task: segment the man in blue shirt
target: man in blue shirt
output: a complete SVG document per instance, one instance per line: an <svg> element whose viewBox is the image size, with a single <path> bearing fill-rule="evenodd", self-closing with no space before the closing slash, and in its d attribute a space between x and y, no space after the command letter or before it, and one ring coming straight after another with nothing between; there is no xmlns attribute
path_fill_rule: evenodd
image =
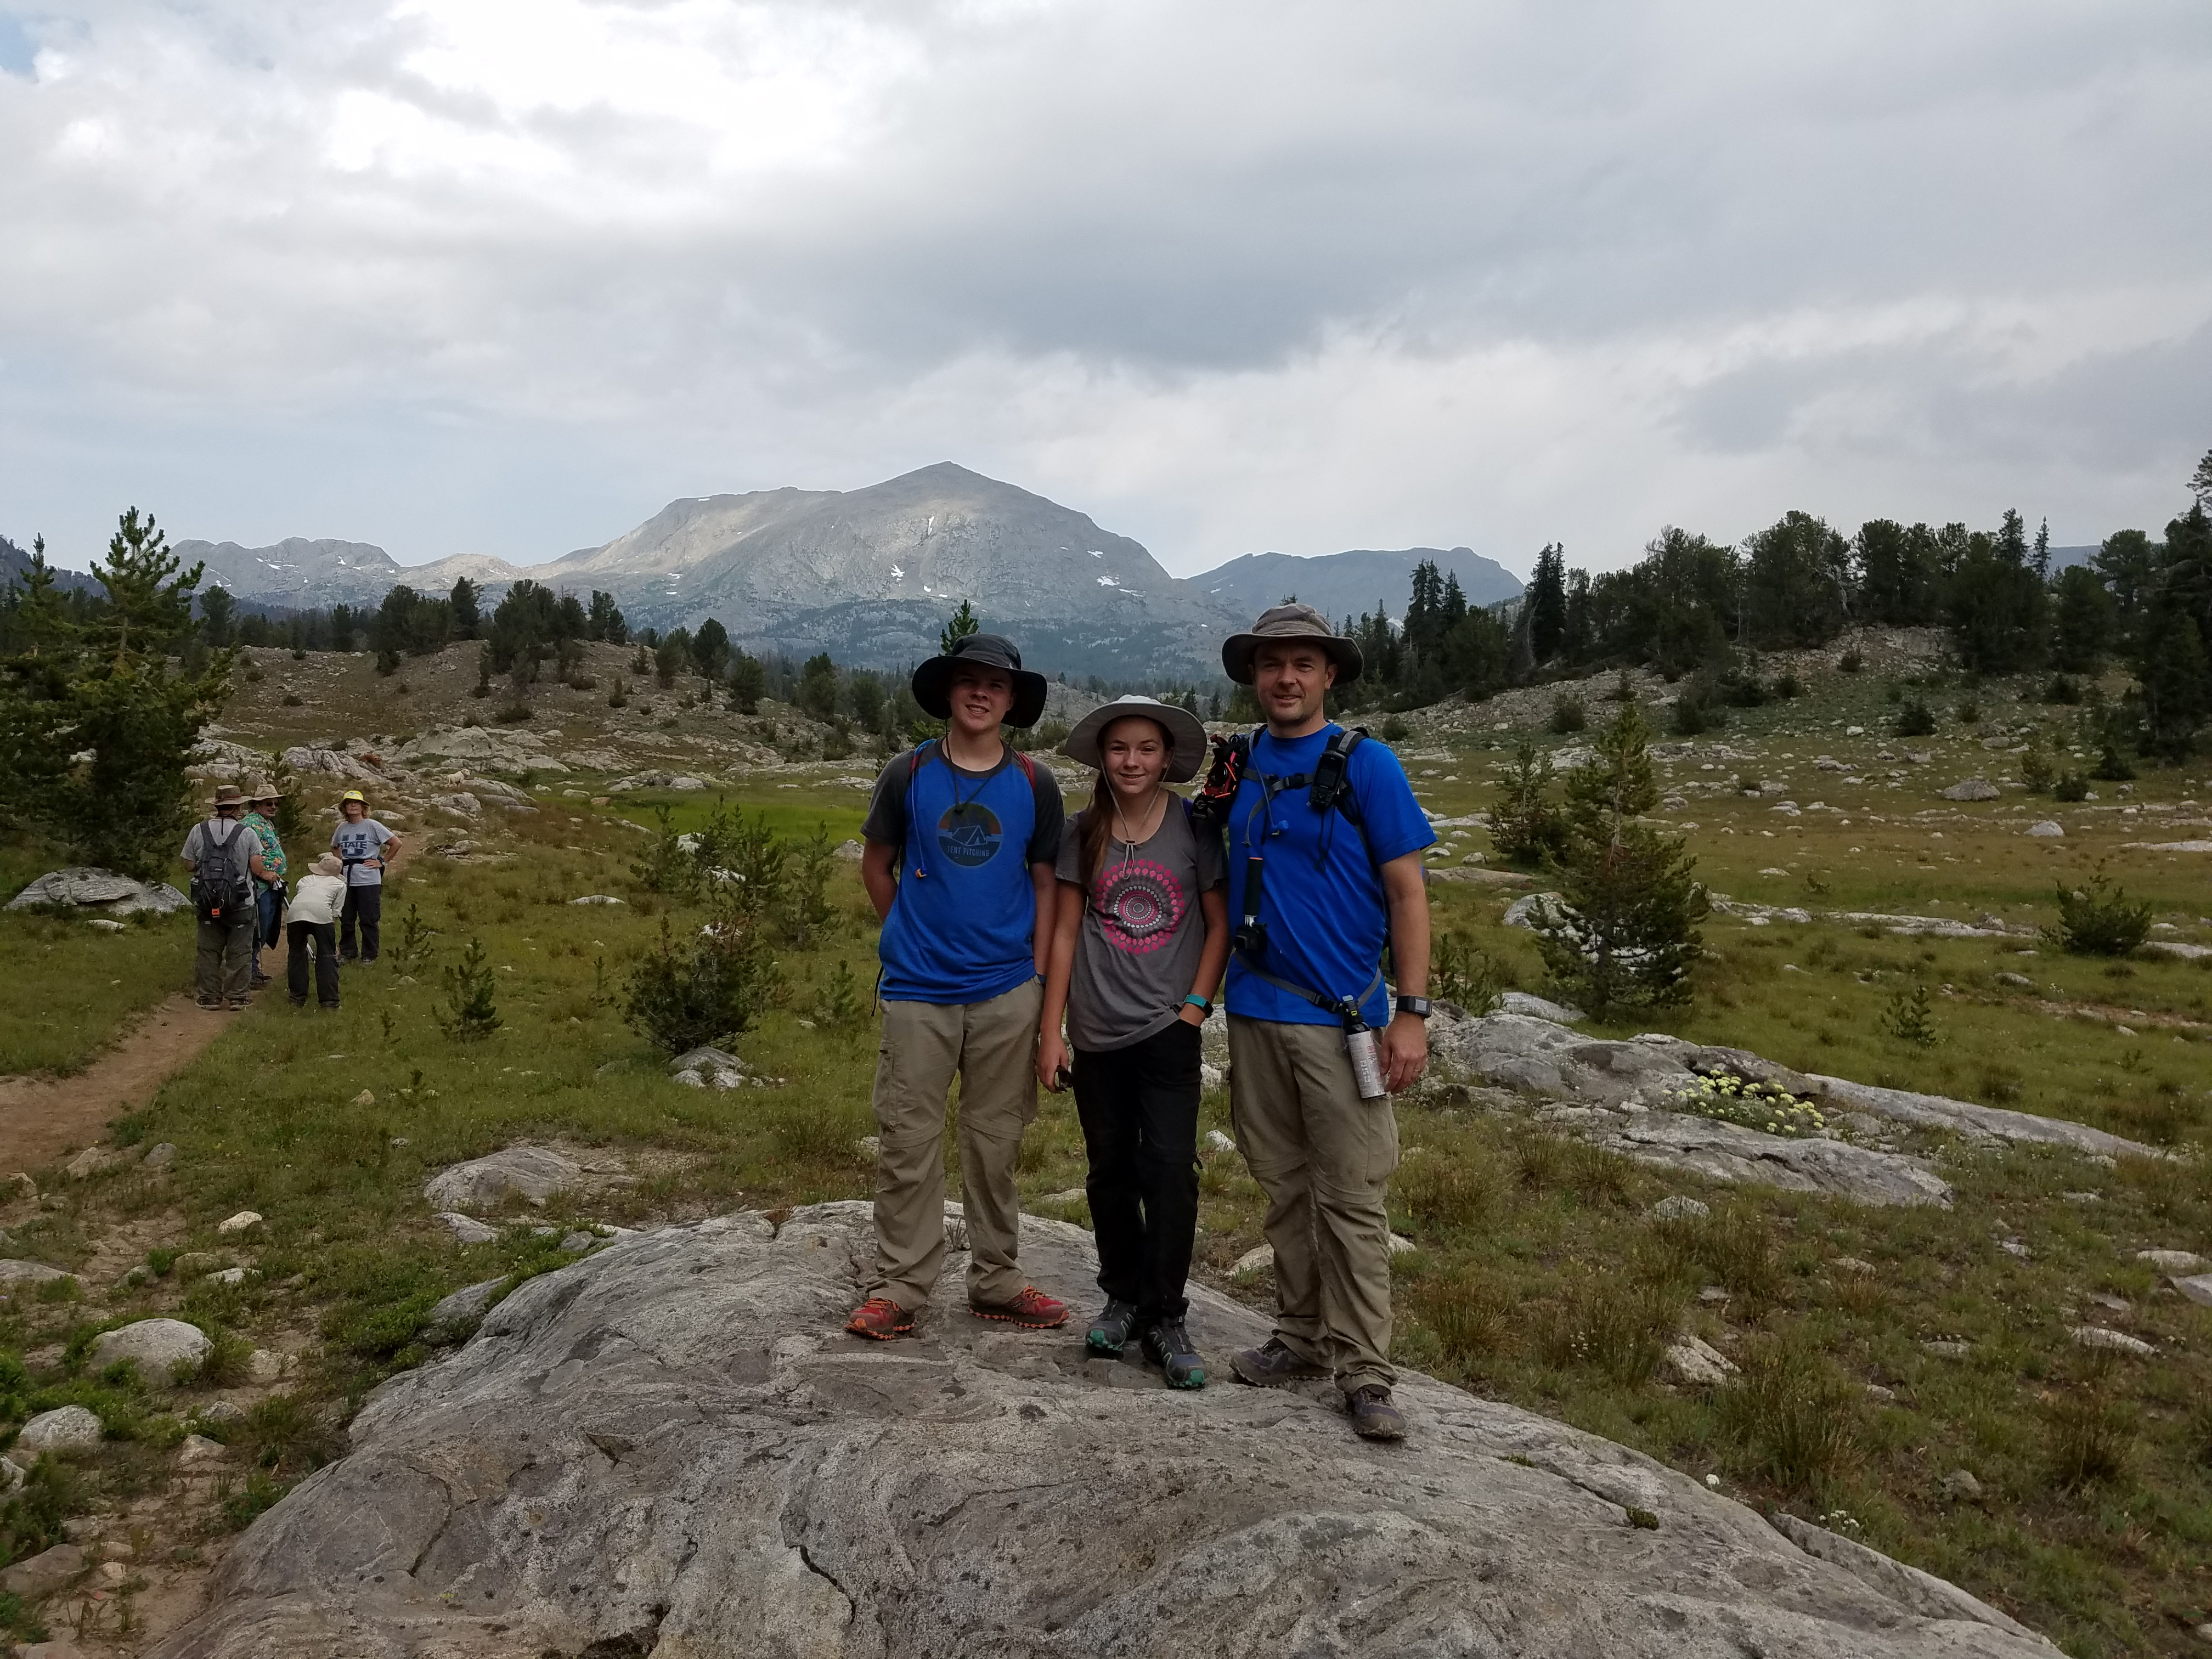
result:
<svg viewBox="0 0 2212 1659"><path fill-rule="evenodd" d="M1052 928L1064 807L1054 774L1002 743L1001 724L1029 727L1042 715L1047 689L1043 676L1021 669L1019 652L1002 636L976 633L916 668L912 688L922 709L947 723L946 735L895 757L878 778L863 830L862 878L880 919L884 1031L872 1100L879 1132L874 1206L878 1257L868 1296L845 1328L854 1334L885 1340L914 1332L916 1311L931 1298L945 1255L942 1144L948 1091L959 1076L958 1142L969 1260L967 1294L973 1315L1035 1329L1065 1323L1067 1307L1025 1283L1018 1267L1019 1206L1014 1176L1021 1137L1037 1110L1034 1068L1045 958Z"/></svg>
<svg viewBox="0 0 2212 1659"><path fill-rule="evenodd" d="M1379 741L1345 744L1324 713L1325 692L1359 676L1360 652L1308 605L1284 605L1224 643L1223 663L1231 678L1254 686L1267 726L1255 736L1226 821L1231 917L1240 925L1229 966L1227 997L1232 1118L1240 1150L1268 1200L1263 1231L1273 1250L1279 1315L1269 1341L1233 1357L1231 1367L1243 1381L1264 1386L1331 1376L1342 1389L1355 1431L1370 1439L1402 1439L1407 1425L1391 1399L1389 1231L1383 1195L1399 1152L1389 1093L1410 1086L1425 1066L1430 928L1421 853L1436 840L1395 755ZM1350 1048L1372 1042L1380 1079L1364 1098ZM1382 971L1386 943L1397 981L1395 1010Z"/></svg>

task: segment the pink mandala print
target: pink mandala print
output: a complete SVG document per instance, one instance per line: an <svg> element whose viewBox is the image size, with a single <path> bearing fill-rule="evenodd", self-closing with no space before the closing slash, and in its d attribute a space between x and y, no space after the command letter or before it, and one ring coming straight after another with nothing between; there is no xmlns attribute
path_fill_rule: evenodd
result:
<svg viewBox="0 0 2212 1659"><path fill-rule="evenodd" d="M1101 875L1092 901L1106 938L1119 949L1134 954L1150 953L1170 941L1187 906L1179 884L1165 867L1149 861L1134 861L1113 866Z"/></svg>

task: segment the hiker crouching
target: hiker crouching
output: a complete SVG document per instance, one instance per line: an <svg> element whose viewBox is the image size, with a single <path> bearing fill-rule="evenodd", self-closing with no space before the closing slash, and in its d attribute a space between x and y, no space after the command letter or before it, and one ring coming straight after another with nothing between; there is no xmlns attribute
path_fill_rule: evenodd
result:
<svg viewBox="0 0 2212 1659"><path fill-rule="evenodd" d="M246 799L236 785L222 785L214 793L210 816L191 830L181 849L181 858L191 875L191 896L198 919L195 979L198 1006L203 1008L239 1010L246 1006L251 970L251 943L258 919L252 884L268 877L258 836L242 820Z"/></svg>
<svg viewBox="0 0 2212 1659"><path fill-rule="evenodd" d="M343 908L347 890L343 860L335 854L325 854L318 861L312 873L301 879L285 911L288 992L294 1008L305 1006L309 987L309 956L312 945L314 987L320 1008L335 1011L340 1005L337 925Z"/></svg>
<svg viewBox="0 0 2212 1659"><path fill-rule="evenodd" d="M1025 1283L1018 1267L1019 1208L1014 1174L1020 1139L1037 1110L1034 1063L1044 956L1053 917L1063 806L1054 775L1002 744L1000 725L1033 726L1043 709L1047 686L1003 637L975 633L915 669L912 690L923 710L947 722L946 735L894 758L878 779L864 828L863 882L880 918L884 1029L872 1097L879 1138L874 1196L877 1262L867 1297L845 1328L879 1340L909 1334L935 1287L945 1255L942 1142L949 1090L957 1074L961 1090L957 1135L969 1247L968 1303L975 1316L1042 1329L1064 1323L1067 1308Z"/></svg>
<svg viewBox="0 0 2212 1659"><path fill-rule="evenodd" d="M1309 606L1275 606L1222 647L1225 672L1255 689L1267 726L1224 764L1236 776L1208 781L1208 793L1224 806L1232 936L1227 994L1232 1120L1239 1148L1268 1200L1263 1231L1273 1250L1279 1314L1271 1340L1231 1359L1243 1381L1264 1385L1332 1377L1343 1392L1354 1431L1370 1439L1401 1439L1407 1425L1392 1401L1390 1280L1385 1189L1399 1158L1391 1093L1411 1085L1425 1066L1429 931L1421 852L1436 839L1393 752L1326 720L1325 692L1358 676L1360 653ZM1395 1011L1379 969L1387 943L1397 980Z"/></svg>

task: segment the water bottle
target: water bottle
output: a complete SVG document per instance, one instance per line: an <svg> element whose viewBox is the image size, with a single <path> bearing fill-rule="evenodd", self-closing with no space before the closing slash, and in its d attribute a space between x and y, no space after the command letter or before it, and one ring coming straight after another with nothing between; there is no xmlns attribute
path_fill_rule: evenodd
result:
<svg viewBox="0 0 2212 1659"><path fill-rule="evenodd" d="M1376 1035L1354 1007L1347 1010L1345 1018L1346 1043L1360 1099L1370 1101L1383 1099L1387 1094L1380 1061Z"/></svg>

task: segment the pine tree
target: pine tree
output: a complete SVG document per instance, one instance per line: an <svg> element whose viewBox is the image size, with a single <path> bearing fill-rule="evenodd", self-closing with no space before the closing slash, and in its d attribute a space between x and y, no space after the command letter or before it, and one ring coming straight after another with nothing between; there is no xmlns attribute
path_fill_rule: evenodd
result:
<svg viewBox="0 0 2212 1659"><path fill-rule="evenodd" d="M1563 546L1549 543L1539 552L1526 599L1528 619L1528 643L1534 662L1540 665L1557 657L1565 637L1566 624L1565 571Z"/></svg>
<svg viewBox="0 0 2212 1659"><path fill-rule="evenodd" d="M1565 823L1557 805L1549 798L1553 775L1548 755L1540 753L1532 740L1524 738L1517 748L1498 802L1487 817L1495 850L1507 862L1528 867L1537 866L1562 850L1565 844Z"/></svg>
<svg viewBox="0 0 2212 1659"><path fill-rule="evenodd" d="M465 641L477 639L482 628L480 589L466 575L456 579L448 596L453 636Z"/></svg>
<svg viewBox="0 0 2212 1659"><path fill-rule="evenodd" d="M2137 740L2143 753L2174 763L2186 758L2194 750L2197 734L2212 711L2212 673L2209 673L2202 637L2195 619L2180 608L2160 606L2154 610L2137 651L2135 670L2140 690L2141 722Z"/></svg>
<svg viewBox="0 0 2212 1659"><path fill-rule="evenodd" d="M981 631L981 624L974 614L970 602L963 599L958 610L951 616L940 635L940 650L942 654L951 654L957 641Z"/></svg>
<svg viewBox="0 0 2212 1659"><path fill-rule="evenodd" d="M1681 840L1662 836L1641 820L1658 799L1649 750L1649 732L1635 706L1628 705L1595 737L1592 761L1569 775L1566 792L1567 846L1559 862L1561 899L1538 927L1539 945L1554 981L1601 1018L1625 1009L1686 1000L1691 971L1703 949L1698 927L1710 908Z"/></svg>

